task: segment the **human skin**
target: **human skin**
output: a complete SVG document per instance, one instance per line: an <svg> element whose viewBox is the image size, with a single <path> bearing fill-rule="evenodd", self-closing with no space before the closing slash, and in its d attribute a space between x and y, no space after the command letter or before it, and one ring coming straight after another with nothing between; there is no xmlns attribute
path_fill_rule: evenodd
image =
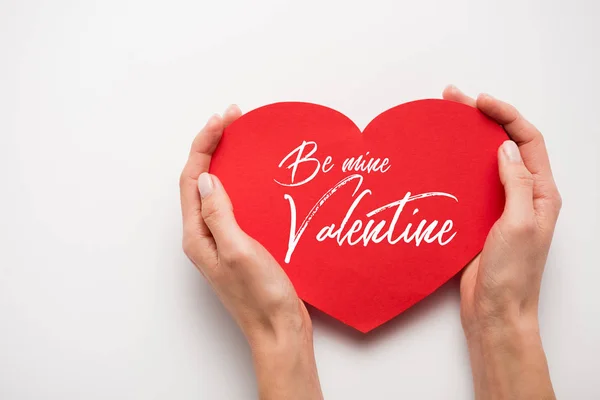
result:
<svg viewBox="0 0 600 400"><path fill-rule="evenodd" d="M498 152L500 177L506 192L506 206L502 216L490 231L482 253L466 267L461 280L461 316L471 359L476 399L550 399L554 396L538 330L537 310L541 278L560 206L560 197L553 180L547 155L541 134L509 105L484 94L474 101L450 85L444 92L444 98L474 106L503 126L513 141L504 142ZM195 138L180 180L184 251L210 284L246 337L251 349L261 399L323 399L314 357L311 320L306 309L283 270L265 248L242 231L236 222L231 203L219 179L208 173L211 157L217 147L224 128L242 115L237 106L230 106L222 116L214 115Z"/></svg>
<svg viewBox="0 0 600 400"><path fill-rule="evenodd" d="M476 399L555 399L539 332L538 307L542 276L562 201L553 177L543 135L513 107L486 94L481 94L475 99L467 96L452 85L444 89L443 98L475 107L504 127L511 140L504 143L498 152L500 178L504 186L506 199L504 213L491 229L481 253L465 268L461 280L461 317L470 355Z"/></svg>
<svg viewBox="0 0 600 400"><path fill-rule="evenodd" d="M265 248L241 230L235 220L231 203L219 179L207 173L212 155L217 147L224 128L240 116L241 112L237 106L230 106L222 117L217 115L211 117L194 141L186 164L180 178L181 203L183 220L183 247L187 256L202 273L244 334L250 346L257 378L260 399L310 400L322 398L313 349L312 323L304 304L298 297L286 274Z"/></svg>

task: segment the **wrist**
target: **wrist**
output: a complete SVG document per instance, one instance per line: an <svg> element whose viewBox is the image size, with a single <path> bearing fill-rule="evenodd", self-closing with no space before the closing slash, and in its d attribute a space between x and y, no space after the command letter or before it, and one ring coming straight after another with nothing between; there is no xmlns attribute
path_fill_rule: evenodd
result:
<svg viewBox="0 0 600 400"><path fill-rule="evenodd" d="M295 336L280 337L275 341L263 341L251 344L251 352L257 375L261 375L265 374L272 378L278 376L290 375L293 371L297 372L304 371L315 368L314 355L314 351L312 337Z"/></svg>
<svg viewBox="0 0 600 400"><path fill-rule="evenodd" d="M286 398L314 400L312 399L322 399L320 386L314 354L312 330L310 319L303 320L299 323L291 323L277 320L267 331L261 330L259 334L246 335L250 344L259 390L259 399L275 399Z"/></svg>
<svg viewBox="0 0 600 400"><path fill-rule="evenodd" d="M481 399L509 398L522 399L536 398L545 399L553 399L554 395L548 371L547 363L540 336L537 317L520 315L510 317L506 316L476 322L465 328L472 367L476 398Z"/></svg>
<svg viewBox="0 0 600 400"><path fill-rule="evenodd" d="M517 360L527 352L535 348L542 348L538 322L536 318L515 318L513 319L507 319L497 320L492 322L488 321L471 326L469 333L466 333L467 341L470 351L476 351L480 353L489 361Z"/></svg>
<svg viewBox="0 0 600 400"><path fill-rule="evenodd" d="M309 314L302 302L298 299L298 304L291 307L284 307L285 311L273 312L261 316L257 318L252 318L253 322L240 325L249 343L253 355L259 356L262 354L275 354L288 353L296 349L299 349L308 345L312 346L312 325Z"/></svg>
<svg viewBox="0 0 600 400"><path fill-rule="evenodd" d="M275 360L282 357L289 358L299 355L308 351L312 352L313 346L312 328L309 321L308 325L302 321L292 322L283 320L281 321L273 321L266 326L262 325L247 332L246 337L250 345L252 355L255 360Z"/></svg>
<svg viewBox="0 0 600 400"><path fill-rule="evenodd" d="M502 312L498 312L475 315L468 318L462 317L462 323L463 329L468 342L473 341L484 341L498 344L516 342L528 337L539 337L539 324L536 312L523 312L516 307L515 311L505 310Z"/></svg>
<svg viewBox="0 0 600 400"><path fill-rule="evenodd" d="M310 317L303 303L298 299L298 306L288 308L286 312L271 313L243 330L249 343L257 374L267 371L276 372L282 372L288 370L314 366L313 332Z"/></svg>
<svg viewBox="0 0 600 400"><path fill-rule="evenodd" d="M494 299L482 299L471 303L465 302L461 302L461 320L463 329L468 340L475 340L483 338L502 338L507 339L514 336L529 335L539 332L537 305L531 302L526 305L521 300L515 299L506 299L502 300Z"/></svg>

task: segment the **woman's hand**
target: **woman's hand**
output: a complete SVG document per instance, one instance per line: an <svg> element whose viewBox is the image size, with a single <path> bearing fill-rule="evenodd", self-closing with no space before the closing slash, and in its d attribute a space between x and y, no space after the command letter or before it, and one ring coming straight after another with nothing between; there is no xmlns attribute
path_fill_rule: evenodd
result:
<svg viewBox="0 0 600 400"><path fill-rule="evenodd" d="M299 299L286 274L266 249L242 231L236 222L231 203L221 183L217 177L208 173L211 157L219 142L224 128L240 116L241 112L237 106L230 106L222 117L214 115L193 141L188 160L180 178L181 203L183 218L183 247L186 254L207 280L245 335L251 347L258 380L261 399L322 399L313 350L311 321L303 302Z"/></svg>
<svg viewBox="0 0 600 400"><path fill-rule="evenodd" d="M451 85L442 93L445 99L460 102L477 108L504 128L512 140L506 142L498 149L499 175L505 189L506 200L504 212L489 233L482 252L466 267L461 280L461 317L469 348L474 379L476 399L552 399L554 395L538 330L538 303L542 276L554 230L561 206L561 199L553 178L543 137L535 127L521 116L515 108L488 95L480 95L475 101Z"/></svg>

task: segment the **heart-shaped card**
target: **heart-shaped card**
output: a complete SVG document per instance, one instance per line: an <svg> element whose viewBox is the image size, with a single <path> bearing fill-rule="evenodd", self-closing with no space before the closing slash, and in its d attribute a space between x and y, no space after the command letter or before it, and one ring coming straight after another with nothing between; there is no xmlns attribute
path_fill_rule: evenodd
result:
<svg viewBox="0 0 600 400"><path fill-rule="evenodd" d="M503 129L474 108L445 100L421 100L399 105L380 114L362 132L350 119L335 110L315 104L292 102L271 104L245 114L227 128L212 160L211 172L220 178L231 199L239 226L266 247L280 263L304 301L362 332L367 332L396 316L434 291L462 269L481 250L488 231L503 211L504 195L497 170L497 149L507 137Z"/></svg>

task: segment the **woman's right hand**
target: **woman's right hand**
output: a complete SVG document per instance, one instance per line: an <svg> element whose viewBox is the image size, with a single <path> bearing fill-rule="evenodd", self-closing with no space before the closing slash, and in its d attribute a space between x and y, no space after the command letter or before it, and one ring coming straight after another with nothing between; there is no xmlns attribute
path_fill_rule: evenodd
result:
<svg viewBox="0 0 600 400"><path fill-rule="evenodd" d="M488 95L480 95L476 100L465 95L452 85L444 91L443 98L475 107L502 126L511 138L498 149L499 175L505 190L506 201L503 214L491 229L481 253L464 270L461 280L461 317L469 348L477 399L553 399L554 395L538 329L538 305L541 281L555 226L561 206L561 198L554 181L543 137L535 127L521 116L515 108Z"/></svg>
<svg viewBox="0 0 600 400"><path fill-rule="evenodd" d="M217 147L225 127L241 116L241 112L237 106L230 106L222 116L213 116L195 139L180 179L181 201L183 220L183 245L185 253L212 286L218 297L237 323L249 342L254 362L258 383L260 399L299 399L314 400L322 398L313 350L311 321L303 302L299 299L286 273L266 249L242 230L237 224L229 198L223 186L217 177L208 173L212 155Z"/></svg>

